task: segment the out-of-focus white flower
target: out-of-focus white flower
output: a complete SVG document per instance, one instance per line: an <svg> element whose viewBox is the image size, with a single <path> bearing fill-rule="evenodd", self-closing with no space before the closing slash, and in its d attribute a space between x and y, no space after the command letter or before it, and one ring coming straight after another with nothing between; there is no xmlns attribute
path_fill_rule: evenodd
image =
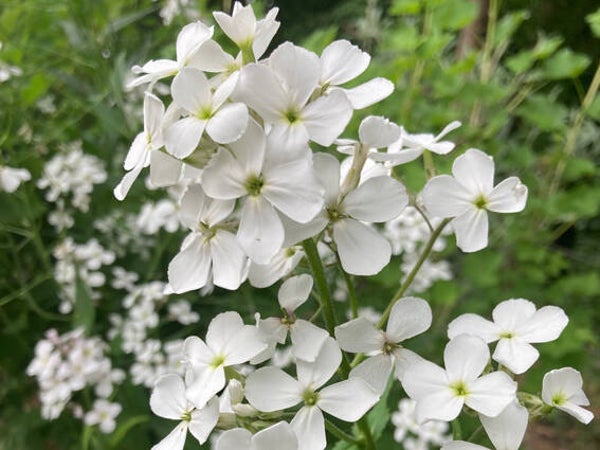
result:
<svg viewBox="0 0 600 450"><path fill-rule="evenodd" d="M26 169L14 168L0 165L0 188L6 192L11 193L15 191L19 186L22 182L31 180L31 176L30 172Z"/></svg>
<svg viewBox="0 0 600 450"><path fill-rule="evenodd" d="M420 444L425 450L429 450L429 444L439 446L451 440L451 436L448 433L449 429L449 425L446 421L433 420L429 420L423 423L418 422L415 410L417 402L409 398L403 398L399 402L397 411L392 414L391 419L392 424L396 427L394 433L394 440L402 443L408 449L411 444L406 445L411 439L415 439L414 445L418 448Z"/></svg>
<svg viewBox="0 0 600 450"><path fill-rule="evenodd" d="M98 399L94 401L93 409L85 414L84 419L85 424L89 426L95 425L99 425L100 430L104 433L108 434L114 432L116 425L115 418L119 415L122 409L121 405L118 403L111 403L104 399Z"/></svg>

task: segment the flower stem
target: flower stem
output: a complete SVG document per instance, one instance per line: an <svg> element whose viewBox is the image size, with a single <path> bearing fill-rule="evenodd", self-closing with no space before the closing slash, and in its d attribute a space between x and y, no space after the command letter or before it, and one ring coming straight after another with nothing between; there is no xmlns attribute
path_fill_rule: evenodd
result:
<svg viewBox="0 0 600 450"><path fill-rule="evenodd" d="M302 245L306 255L318 289L320 296L319 300L326 328L331 336L334 337L334 330L336 325L336 321L332 298L328 286L322 262L320 258L316 244L311 238L302 241Z"/></svg>
<svg viewBox="0 0 600 450"><path fill-rule="evenodd" d="M404 294L411 285L415 278L421 267L428 257L437 239L445 227L451 220L447 218L443 220L440 224L432 233L417 262L402 284L392 298L377 325L380 330L384 326L391 312L393 306Z"/></svg>
<svg viewBox="0 0 600 450"><path fill-rule="evenodd" d="M339 254L336 249L334 251L338 265L342 274L343 275L348 292L350 303L353 320L358 317L358 299L352 278L342 267L341 260Z"/></svg>
<svg viewBox="0 0 600 450"><path fill-rule="evenodd" d="M350 443L356 445L360 444L359 440L355 437L345 432L338 427L329 420L325 419L325 426L327 430L332 434L339 439Z"/></svg>

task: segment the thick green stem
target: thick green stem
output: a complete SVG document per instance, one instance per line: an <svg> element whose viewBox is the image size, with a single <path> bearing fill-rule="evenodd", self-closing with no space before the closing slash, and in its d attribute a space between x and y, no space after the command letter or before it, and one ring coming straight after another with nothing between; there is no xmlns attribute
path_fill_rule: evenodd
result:
<svg viewBox="0 0 600 450"><path fill-rule="evenodd" d="M303 241L302 245L308 260L320 296L319 300L326 328L331 336L334 337L334 331L336 324L335 312L334 311L333 302L325 275L324 268L318 252L316 243L310 238Z"/></svg>
<svg viewBox="0 0 600 450"><path fill-rule="evenodd" d="M453 439L456 440L462 440L462 430L458 417L451 422L451 425L453 433Z"/></svg>
<svg viewBox="0 0 600 450"><path fill-rule="evenodd" d="M378 328L383 328L391 312L393 306L404 294L411 285L420 269L430 254L435 243L441 233L445 227L452 219L444 219L431 235L429 240L425 246L417 262L400 287L391 299L378 324Z"/></svg>

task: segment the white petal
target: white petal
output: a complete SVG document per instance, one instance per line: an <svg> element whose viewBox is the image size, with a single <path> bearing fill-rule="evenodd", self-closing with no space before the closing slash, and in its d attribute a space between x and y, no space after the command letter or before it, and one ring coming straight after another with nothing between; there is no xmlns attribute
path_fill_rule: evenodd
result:
<svg viewBox="0 0 600 450"><path fill-rule="evenodd" d="M283 88L280 81L271 68L265 65L251 64L245 66L241 71L237 89L236 100L245 103L252 109L256 111L266 122L275 123L280 121L284 118L284 114L289 107L290 95Z"/></svg>
<svg viewBox="0 0 600 450"><path fill-rule="evenodd" d="M151 450L182 450L184 447L187 434L187 423L181 422L161 441L157 444L152 447Z"/></svg>
<svg viewBox="0 0 600 450"><path fill-rule="evenodd" d="M385 390L393 368L392 358L388 355L380 354L368 358L351 370L349 377L352 378L359 378L365 381L377 395L381 396Z"/></svg>
<svg viewBox="0 0 600 450"><path fill-rule="evenodd" d="M183 165L181 161L162 151L154 150L150 152L150 179L153 186L160 187L171 186L178 183L181 178Z"/></svg>
<svg viewBox="0 0 600 450"><path fill-rule="evenodd" d="M450 382L457 381L465 382L475 380L483 371L489 361L490 357L489 349L485 342L480 338L475 336L462 334L456 337L447 344L444 353L444 361Z"/></svg>
<svg viewBox="0 0 600 450"><path fill-rule="evenodd" d="M323 190L318 181L316 174L309 161L302 159L295 159L274 167L268 166L268 160L265 164L264 176L265 184L261 192L276 208L296 222L305 223L313 219L323 207Z"/></svg>
<svg viewBox="0 0 600 450"><path fill-rule="evenodd" d="M341 363L342 355L338 345L333 338L328 337L323 344L317 357L313 362L309 362L300 360L297 361L297 375L298 379L303 386L310 386L314 389L317 389L328 381L333 375Z"/></svg>
<svg viewBox="0 0 600 450"><path fill-rule="evenodd" d="M219 401L217 397L213 397L206 405L205 407L199 410L194 410L191 416L191 420L188 428L191 434L197 439L200 444L202 444L206 441L216 425L219 417Z"/></svg>
<svg viewBox="0 0 600 450"><path fill-rule="evenodd" d="M242 197L247 193L244 185L247 175L243 167L238 159L234 158L228 150L221 148L211 161L202 174L202 186L206 193L211 197L219 199L230 200Z"/></svg>
<svg viewBox="0 0 600 450"><path fill-rule="evenodd" d="M224 102L228 100L232 95L236 87L239 80L240 75L240 71L234 71L221 82L216 88L213 95L213 107L215 110L221 108Z"/></svg>
<svg viewBox="0 0 600 450"><path fill-rule="evenodd" d="M283 282L278 291L278 299L280 306L290 313L294 312L297 308L307 300L313 287L313 280L311 276L307 274L304 274L292 277Z"/></svg>
<svg viewBox="0 0 600 450"><path fill-rule="evenodd" d="M164 132L165 146L168 152L175 157L179 159L185 158L191 154L195 150L199 143L202 135L206 126L206 121L193 117L187 117L177 121L166 128Z"/></svg>
<svg viewBox="0 0 600 450"><path fill-rule="evenodd" d="M203 340L196 336L191 336L186 338L183 344L183 353L187 363L188 363L193 367L203 367L209 364L214 356L213 352L206 344Z"/></svg>
<svg viewBox="0 0 600 450"><path fill-rule="evenodd" d="M206 343L213 352L220 353L224 353L224 349L229 345L229 339L245 327L244 323L239 313L232 311L228 311L219 314L214 317L209 324L206 336Z"/></svg>
<svg viewBox="0 0 600 450"><path fill-rule="evenodd" d="M457 158L454 162L452 170L453 174L457 181L463 185L469 192L477 194L487 194L493 189L494 169L495 168L493 158L478 149L468 149L465 153Z"/></svg>
<svg viewBox="0 0 600 450"><path fill-rule="evenodd" d="M412 351L405 348L400 348L393 351L394 358L395 376L398 380L402 382L405 374L408 369L417 363L424 361L424 359L416 353Z"/></svg>
<svg viewBox="0 0 600 450"><path fill-rule="evenodd" d="M390 96L394 90L394 84L385 78L377 77L355 87L350 89L342 89L351 103L353 109L357 110L365 108L374 104Z"/></svg>
<svg viewBox="0 0 600 450"><path fill-rule="evenodd" d="M498 415L505 409L507 405L516 400L516 393L517 383L510 378L506 373L497 371L485 375L470 383L467 388L469 392L465 403L470 407L476 411L487 416L494 417Z"/></svg>
<svg viewBox="0 0 600 450"><path fill-rule="evenodd" d="M215 450L230 450L251 449L251 442L252 434L248 430L241 428L234 428L236 429L227 430L222 433L217 440L215 446Z"/></svg>
<svg viewBox="0 0 600 450"><path fill-rule="evenodd" d="M256 19L252 8L250 5L242 6L236 2L232 16L230 16L222 12L213 12L213 16L221 28L228 37L239 46L243 45L252 40L256 29Z"/></svg>
<svg viewBox="0 0 600 450"><path fill-rule="evenodd" d="M501 213L514 213L522 211L525 207L527 199L528 191L527 187L516 177L510 177L499 184L491 191L487 197L488 204L486 206L488 210Z"/></svg>
<svg viewBox="0 0 600 450"><path fill-rule="evenodd" d="M262 430L255 434L252 440L252 450L297 450L298 446L298 440L290 424L286 422L282 421ZM249 447L240 447L236 450L246 449Z"/></svg>
<svg viewBox="0 0 600 450"><path fill-rule="evenodd" d="M293 378L278 368L272 367L263 367L250 374L246 380L245 391L245 395L252 406L263 412L270 412L285 409L294 406L302 400L302 386Z"/></svg>
<svg viewBox="0 0 600 450"><path fill-rule="evenodd" d="M209 246L205 244L202 236L198 235L188 246L177 254L170 263L168 269L168 274L169 284L175 293L182 293L201 288L206 285L211 266L211 258Z"/></svg>
<svg viewBox="0 0 600 450"><path fill-rule="evenodd" d="M385 340L381 332L369 321L363 317L358 317L335 328L335 336L338 341L341 348L345 351L353 353L368 353L376 351L382 351Z"/></svg>
<svg viewBox="0 0 600 450"><path fill-rule="evenodd" d="M352 109L351 105L343 93L336 90L329 94L314 101L307 105L302 112L302 119L308 131L311 140L323 146L330 146L343 131L348 123L352 115Z"/></svg>
<svg viewBox="0 0 600 450"><path fill-rule="evenodd" d="M136 180L144 166L145 165L141 164L125 174L119 184L114 188L113 193L116 199L120 201L124 200L128 193L134 181Z"/></svg>
<svg viewBox="0 0 600 450"><path fill-rule="evenodd" d="M296 358L309 362L314 362L329 335L326 330L322 329L307 321L299 319L298 318L290 330L292 346L292 352Z"/></svg>
<svg viewBox="0 0 600 450"><path fill-rule="evenodd" d="M213 238L210 239L210 250L212 258L213 279L213 283L217 286L232 290L236 290L242 282L245 276L247 259L236 238L232 233L222 230L218 230Z"/></svg>
<svg viewBox="0 0 600 450"><path fill-rule="evenodd" d="M421 423L429 419L435 419L449 422L455 419L460 413L464 404L463 397L454 395L451 389L445 388L433 391L428 395L417 401L416 412L418 422Z"/></svg>
<svg viewBox="0 0 600 450"><path fill-rule="evenodd" d="M213 27L209 27L199 21L197 21L184 26L178 35L176 45L177 60L182 66L186 62L203 43L212 37L214 31Z"/></svg>
<svg viewBox="0 0 600 450"><path fill-rule="evenodd" d="M209 83L203 72L194 68L184 68L174 77L171 87L171 94L174 102L183 109L192 114L197 114L203 112L207 108L211 113L212 105L212 96Z"/></svg>
<svg viewBox="0 0 600 450"><path fill-rule="evenodd" d="M465 213L453 219L452 224L456 237L457 246L464 252L474 252L482 249L486 247L488 243L488 230L489 226L487 214L485 210L472 207L468 209Z"/></svg>
<svg viewBox="0 0 600 450"><path fill-rule="evenodd" d="M243 135L248 123L248 111L246 105L239 103L230 103L223 106L207 123L206 130L208 134L215 142L223 144L236 141Z"/></svg>
<svg viewBox="0 0 600 450"><path fill-rule="evenodd" d="M257 175L262 172L264 162L266 146L266 137L264 129L252 119L249 119L246 129L240 139L230 144L230 147L234 154L237 162L243 169L244 175L252 174Z"/></svg>
<svg viewBox="0 0 600 450"><path fill-rule="evenodd" d="M129 171L140 164L143 164L143 161L146 157L147 150L146 143L147 145L146 137L145 133L139 133L135 138L130 147L124 162L123 166L126 171Z"/></svg>
<svg viewBox="0 0 600 450"><path fill-rule="evenodd" d="M179 375L173 374L167 374L159 378L155 385L150 398L150 407L153 413L164 418L176 420L181 420L182 415L186 410L187 402L185 396L185 385L183 380Z"/></svg>
<svg viewBox="0 0 600 450"><path fill-rule="evenodd" d="M319 399L317 405L324 411L342 420L349 422L354 422L363 416L379 399L379 395L363 380L359 378L351 378L326 387L319 392Z"/></svg>
<svg viewBox="0 0 600 450"><path fill-rule="evenodd" d="M447 390L450 383L445 370L435 364L425 360L415 364L407 369L402 380L402 385L407 394L413 399L418 401L435 391L443 390Z"/></svg>
<svg viewBox="0 0 600 450"><path fill-rule="evenodd" d="M318 179L325 189L324 196L325 202L328 206L337 202L340 189L340 163L334 156L324 153L317 153L313 155L314 166Z"/></svg>
<svg viewBox="0 0 600 450"><path fill-rule="evenodd" d="M186 394L187 399L198 409L204 408L208 401L224 388L226 381L224 371L222 367L214 368L210 367L206 367L202 369L188 369L186 376L187 389Z"/></svg>
<svg viewBox="0 0 600 450"><path fill-rule="evenodd" d="M282 246L284 238L284 230L280 219L273 207L264 197L260 196L254 197L250 196L246 200L242 210L241 218L237 236L241 246L252 261L261 264L266 264L275 256Z"/></svg>
<svg viewBox="0 0 600 450"><path fill-rule="evenodd" d="M498 304L494 309L492 315L495 323L504 331L514 332L518 328L527 323L534 315L536 311L535 303L525 299L508 299Z"/></svg>
<svg viewBox="0 0 600 450"><path fill-rule="evenodd" d="M462 214L471 207L472 195L455 179L448 175L440 175L429 180L421 193L421 197L426 207L428 212L434 216L443 217L454 217Z"/></svg>
<svg viewBox="0 0 600 450"><path fill-rule="evenodd" d="M317 406L309 407L305 406L299 410L290 423L298 438L298 450L323 450L326 446L325 426L323 414Z"/></svg>
<svg viewBox="0 0 600 450"><path fill-rule="evenodd" d="M384 222L397 217L408 204L409 199L405 187L399 182L387 176L377 176L369 179L363 183L356 189L350 192L343 201L343 208L348 214L357 219L369 222Z"/></svg>
<svg viewBox="0 0 600 450"><path fill-rule="evenodd" d="M559 396L582 405L589 405L589 402L582 389L583 383L582 377L580 372L570 367L564 367L564 368L552 370L544 375L542 393L542 398L546 404L557 406L552 398L558 394Z"/></svg>
<svg viewBox="0 0 600 450"><path fill-rule="evenodd" d="M387 147L399 139L401 135L401 127L385 118L381 116L369 116L360 123L359 132L360 142L368 147L377 148Z"/></svg>
<svg viewBox="0 0 600 450"><path fill-rule="evenodd" d="M338 249L342 265L345 271L351 274L358 275L373 275L377 273L386 266L390 259L391 255L391 247L388 241L373 229L353 219L343 219L334 223L333 228L333 237Z"/></svg>
<svg viewBox="0 0 600 450"><path fill-rule="evenodd" d="M355 78L366 70L370 62L370 55L346 40L336 40L327 46L323 51L321 57L321 75L320 80L321 84L340 85Z"/></svg>
<svg viewBox="0 0 600 450"><path fill-rule="evenodd" d="M267 345L258 329L255 326L245 325L234 334L228 336L227 345L223 348L223 352L226 356L225 365L227 366L245 363L257 355L265 349Z"/></svg>
<svg viewBox="0 0 600 450"><path fill-rule="evenodd" d="M219 44L211 39L202 44L189 60L188 66L193 67L208 72L225 72L228 68L234 66L234 60L232 56L225 52Z"/></svg>
<svg viewBox="0 0 600 450"><path fill-rule="evenodd" d="M497 341L500 329L496 324L478 315L470 313L463 314L452 321L448 326L448 338L452 339L461 334L469 334L480 337L487 343Z"/></svg>
<svg viewBox="0 0 600 450"><path fill-rule="evenodd" d="M536 311L534 315L526 322L520 325L517 330L518 336L524 340L532 343L549 342L558 338L568 323L569 319L561 308L553 306L545 306Z"/></svg>
<svg viewBox="0 0 600 450"><path fill-rule="evenodd" d="M460 121L454 121L450 123L435 137L435 141L438 141L447 134L463 125Z"/></svg>
<svg viewBox="0 0 600 450"><path fill-rule="evenodd" d="M320 73L320 62L316 54L286 41L274 50L269 58L269 64L277 74L284 84L292 96L292 103L301 108L307 101L317 86Z"/></svg>
<svg viewBox="0 0 600 450"><path fill-rule="evenodd" d="M594 416L592 412L577 405L571 402L568 402L556 407L561 410L571 415L584 424L589 424L593 420Z"/></svg>
<svg viewBox="0 0 600 450"><path fill-rule="evenodd" d="M534 347L518 338L505 339L504 338L499 340L493 355L493 359L505 366L515 374L521 374L528 370L535 362L539 358L539 353Z"/></svg>
<svg viewBox="0 0 600 450"><path fill-rule="evenodd" d="M428 329L431 325L432 319L432 314L430 306L425 300L415 297L406 297L397 301L392 308L386 328L386 334L391 342L400 342L422 333Z"/></svg>
<svg viewBox="0 0 600 450"><path fill-rule="evenodd" d="M496 449L503 450L518 450L522 442L528 423L529 414L526 408L522 406L517 402L512 402L503 410L501 414L494 418L488 417L484 415L480 415L481 422L492 443Z"/></svg>

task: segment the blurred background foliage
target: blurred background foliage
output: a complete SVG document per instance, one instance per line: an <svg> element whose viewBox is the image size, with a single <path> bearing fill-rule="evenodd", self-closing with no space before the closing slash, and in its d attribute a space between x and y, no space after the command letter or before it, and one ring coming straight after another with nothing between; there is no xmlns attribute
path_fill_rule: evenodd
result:
<svg viewBox="0 0 600 450"><path fill-rule="evenodd" d="M310 0L254 2L262 10L278 5L282 24L273 46L288 39L319 52L334 39L349 38L374 56L365 78L384 75L396 84L396 92L384 102L359 113L343 135L353 136L363 116L379 113L403 125L408 132L437 132L454 119L464 124L449 137L458 145L451 157L436 157L428 171L448 174L453 158L471 146L495 156L497 179L516 174L529 188L529 204L524 214L492 219L490 247L474 254L461 254L451 245L442 256L452 262L455 280L438 282L422 295L434 308L434 327L415 344L425 357L440 362L447 323L463 311L490 316L494 305L507 298L529 298L539 306L551 304L565 308L571 322L557 343L540 345L541 359L522 380L530 392L540 392L542 374L553 368L572 366L582 371L586 390L598 416L600 400L600 358L598 326L600 317L600 100L598 96L600 45L600 14L595 0L503 0ZM63 143L81 140L86 151L104 160L109 176L105 184L95 189L89 214L80 213L70 234L79 242L97 235L89 221L117 209L136 209L151 194L139 182L123 205L113 199L112 190L122 175L121 165L128 146L141 127L141 100L130 97L123 87L133 65L162 57L173 57L176 34L189 19L178 15L166 26L159 15L162 4L147 0L4 0L0 2L0 61L22 68L23 74L0 84L0 163L29 169L36 180L46 162ZM51 248L61 239L45 221L49 206L32 182L24 184L15 195L0 194L0 449L150 448L172 425L150 417L147 389L124 385L118 395L126 412L119 420L120 439L82 435L81 423L64 413L58 421L44 422L39 415L35 382L24 374L35 344L49 327L67 331L74 323L57 312L57 286L53 280ZM556 415L549 432L543 423L531 430L524 448L531 450L600 448L599 426L585 427ZM220 308L238 308L249 320L255 311L273 308L273 293L245 288L235 293L219 291L204 300L190 294L203 321L189 332L199 334ZM119 262L125 268L146 274L146 280L166 279L166 266L182 239L161 232L158 241L165 243L154 253L150 267L133 256ZM399 282L398 260L387 270L368 280L356 280L359 297L381 310ZM396 169L396 174L415 195L425 182L421 160ZM104 298L92 329L99 335L109 327L102 315L119 306L120 298ZM193 4L201 19L211 21L210 10L230 8L231 1L197 1ZM50 116L41 113L35 104L51 94L57 109ZM383 433L381 448L398 448L388 433ZM24 124L32 128L35 139L24 137Z"/></svg>

